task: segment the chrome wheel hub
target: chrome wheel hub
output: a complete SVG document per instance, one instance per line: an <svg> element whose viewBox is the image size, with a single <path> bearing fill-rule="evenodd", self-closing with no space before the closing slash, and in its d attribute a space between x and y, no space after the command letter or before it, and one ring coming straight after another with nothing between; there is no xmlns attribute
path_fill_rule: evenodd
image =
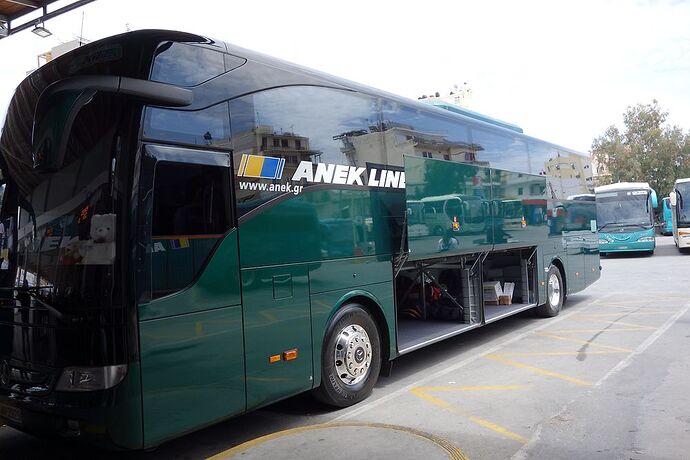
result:
<svg viewBox="0 0 690 460"><path fill-rule="evenodd" d="M358 383L364 379L367 375L372 361L372 351L370 339L364 328L358 325L349 325L340 331L336 339L334 355L336 372L341 381L347 385L353 385Z"/></svg>
<svg viewBox="0 0 690 460"><path fill-rule="evenodd" d="M557 306L560 302L561 290L560 283L558 277L554 274L550 274L548 282L548 297L549 301L552 306Z"/></svg>

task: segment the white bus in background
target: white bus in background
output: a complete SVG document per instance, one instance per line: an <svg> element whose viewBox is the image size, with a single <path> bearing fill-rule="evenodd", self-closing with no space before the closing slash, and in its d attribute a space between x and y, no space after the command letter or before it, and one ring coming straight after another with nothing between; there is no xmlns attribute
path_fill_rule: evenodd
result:
<svg viewBox="0 0 690 460"><path fill-rule="evenodd" d="M669 194L672 211L672 223L674 243L681 252L690 251L690 178L676 179L673 191Z"/></svg>

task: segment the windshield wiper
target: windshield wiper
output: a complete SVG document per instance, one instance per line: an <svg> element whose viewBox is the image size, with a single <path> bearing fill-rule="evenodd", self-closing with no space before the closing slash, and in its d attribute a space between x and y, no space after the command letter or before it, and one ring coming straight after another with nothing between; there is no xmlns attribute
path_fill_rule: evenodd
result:
<svg viewBox="0 0 690 460"><path fill-rule="evenodd" d="M624 225L619 223L614 222L610 222L603 225L598 228L598 231L600 231L609 226L619 226Z"/></svg>

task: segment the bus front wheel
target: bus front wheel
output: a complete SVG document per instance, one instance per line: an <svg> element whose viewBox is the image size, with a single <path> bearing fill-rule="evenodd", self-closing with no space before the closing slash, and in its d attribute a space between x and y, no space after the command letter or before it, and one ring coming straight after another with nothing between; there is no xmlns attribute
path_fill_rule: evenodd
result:
<svg viewBox="0 0 690 460"><path fill-rule="evenodd" d="M380 336L375 321L367 311L359 304L349 304L340 309L335 315L328 328L322 349L321 384L314 392L315 397L326 404L338 407L346 407L357 403L369 396L378 378L381 366Z"/></svg>
<svg viewBox="0 0 690 460"><path fill-rule="evenodd" d="M550 265L546 278L546 302L536 308L536 312L539 316L546 317L553 317L558 315L562 307L565 300L565 287L560 270L555 265Z"/></svg>

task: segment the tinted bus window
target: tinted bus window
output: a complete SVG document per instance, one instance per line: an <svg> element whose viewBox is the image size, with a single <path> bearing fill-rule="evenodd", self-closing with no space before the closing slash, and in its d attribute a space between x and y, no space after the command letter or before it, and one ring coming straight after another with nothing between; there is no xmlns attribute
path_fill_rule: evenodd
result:
<svg viewBox="0 0 690 460"><path fill-rule="evenodd" d="M518 172L529 173L529 161L526 142L519 138L502 132L492 132L479 128L472 128L472 140L476 147L477 152L476 155L478 161L491 167Z"/></svg>
<svg viewBox="0 0 690 460"><path fill-rule="evenodd" d="M207 48L181 43L166 42L158 48L152 69L150 79L156 81L182 86L194 86L204 82L225 72L224 54Z"/></svg>
<svg viewBox="0 0 690 460"><path fill-rule="evenodd" d="M385 101L382 108L383 124L385 135L386 148L389 158L397 164L402 164L402 155L410 155L461 162L476 162L476 151L471 144L469 130L467 126L439 115L417 108L391 101Z"/></svg>
<svg viewBox="0 0 690 460"><path fill-rule="evenodd" d="M230 198L229 172L227 168L203 165L162 162L156 166L153 202L152 239L152 297L155 298L172 293L188 285L203 266L216 243L231 227L229 210Z"/></svg>
<svg viewBox="0 0 690 460"><path fill-rule="evenodd" d="M378 126L379 122L378 104L376 100L365 96L337 90L313 87L286 87L257 93L231 101L230 108L233 129L232 142L235 171L244 176L237 191L238 211L239 216L280 195L293 193L294 190L272 189L262 177L248 177L239 170L244 155L269 157L265 164L281 164L280 174L283 180L276 178L273 182L277 184L291 178L302 161L365 167L370 163L388 163Z"/></svg>
<svg viewBox="0 0 690 460"><path fill-rule="evenodd" d="M227 101L198 111L185 111L150 107L146 109L146 115L144 123L144 137L151 139L156 139L183 144L229 148L230 144L230 129L228 107Z"/></svg>

